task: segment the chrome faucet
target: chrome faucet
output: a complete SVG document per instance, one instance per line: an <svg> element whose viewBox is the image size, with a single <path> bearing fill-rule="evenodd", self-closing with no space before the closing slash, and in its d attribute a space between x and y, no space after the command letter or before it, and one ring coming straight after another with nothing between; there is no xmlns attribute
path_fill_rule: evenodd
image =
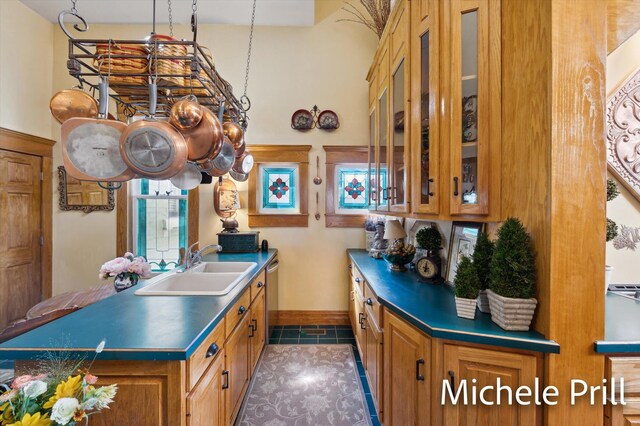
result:
<svg viewBox="0 0 640 426"><path fill-rule="evenodd" d="M182 270L186 271L202 261L202 256L207 253L211 251L219 252L222 251L222 246L218 245L211 244L206 246L199 250L195 251L192 249L200 242L196 242L189 247L185 256L184 263L183 262L184 269Z"/></svg>

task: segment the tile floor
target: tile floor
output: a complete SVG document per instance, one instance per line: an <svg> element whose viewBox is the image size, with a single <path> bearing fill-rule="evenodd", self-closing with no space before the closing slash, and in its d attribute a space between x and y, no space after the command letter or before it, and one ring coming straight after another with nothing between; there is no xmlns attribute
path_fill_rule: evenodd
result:
<svg viewBox="0 0 640 426"><path fill-rule="evenodd" d="M370 413L373 426L380 426L380 425L373 402L370 389L361 359L355 344L355 339L352 331L351 326L315 325L275 326L274 327L269 339L269 344L351 344L353 348L361 382L367 401L368 408Z"/></svg>

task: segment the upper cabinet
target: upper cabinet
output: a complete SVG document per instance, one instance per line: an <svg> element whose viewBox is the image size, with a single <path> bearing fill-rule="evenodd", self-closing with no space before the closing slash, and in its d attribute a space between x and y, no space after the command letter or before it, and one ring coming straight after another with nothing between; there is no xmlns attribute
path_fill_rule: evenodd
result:
<svg viewBox="0 0 640 426"><path fill-rule="evenodd" d="M371 210L382 212L408 213L442 219L469 218L481 220L498 220L500 213L500 102L501 96L500 53L500 0L413 0L398 1L391 15L368 77L371 89L376 88L375 97L370 91Z"/></svg>

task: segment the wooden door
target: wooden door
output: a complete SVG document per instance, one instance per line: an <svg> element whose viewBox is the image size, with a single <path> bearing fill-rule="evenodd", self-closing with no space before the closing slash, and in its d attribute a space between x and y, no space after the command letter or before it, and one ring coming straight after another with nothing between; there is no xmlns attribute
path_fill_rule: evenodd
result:
<svg viewBox="0 0 640 426"><path fill-rule="evenodd" d="M9 322L23 317L30 308L41 301L42 293L41 264L41 157L0 150L0 254L0 330L6 327Z"/></svg>
<svg viewBox="0 0 640 426"><path fill-rule="evenodd" d="M249 382L249 338L250 310L238 324L228 339L225 346L226 356L226 369L228 372L228 384L229 388L226 392L226 412L228 419L228 424L232 424L237 414Z"/></svg>
<svg viewBox="0 0 640 426"><path fill-rule="evenodd" d="M261 291L254 300L250 310L251 316L250 353L251 351L250 364L250 371L252 375L264 347L266 339L265 323L265 291Z"/></svg>
<svg viewBox="0 0 640 426"><path fill-rule="evenodd" d="M487 386L496 386L496 380L500 377L501 384L514 390L521 386L525 385L533 389L536 375L536 360L534 356L445 344L443 353L444 369L441 373L442 377L449 380L452 385L452 389L456 391L462 380L466 380L469 387L472 383L472 379L476 380L477 389ZM454 407L451 403L447 398L443 411L444 425L484 426L497 425L536 425L536 408L534 404L528 406L515 404L511 405L504 402L500 405L483 405L479 401L477 405L457 403ZM485 398L494 402L496 394L494 390L485 392Z"/></svg>
<svg viewBox="0 0 640 426"><path fill-rule="evenodd" d="M411 27L410 34L411 64L411 128L412 176L411 181L412 213L439 214L440 186L440 145L439 70L439 1L418 0L411 2Z"/></svg>
<svg viewBox="0 0 640 426"><path fill-rule="evenodd" d="M430 424L430 385L431 381L430 372L431 361L429 357L431 344L430 339L416 329L388 311L384 312L384 333L385 337L383 356L384 369L383 376L383 397L384 403L383 410L385 426L401 426L418 425L425 426Z"/></svg>
<svg viewBox="0 0 640 426"><path fill-rule="evenodd" d="M209 366L196 386L187 398L187 426L222 426L226 424L225 401L225 395L226 389L223 389L226 383L226 375L223 374L225 365L224 351L221 351L217 356L215 361Z"/></svg>
<svg viewBox="0 0 640 426"><path fill-rule="evenodd" d="M369 383L372 396L377 409L378 418L383 421L381 408L382 396L382 352L383 348L382 331L376 323L374 317L370 312L368 308L365 308L366 314L366 350L367 356L365 362L365 370Z"/></svg>

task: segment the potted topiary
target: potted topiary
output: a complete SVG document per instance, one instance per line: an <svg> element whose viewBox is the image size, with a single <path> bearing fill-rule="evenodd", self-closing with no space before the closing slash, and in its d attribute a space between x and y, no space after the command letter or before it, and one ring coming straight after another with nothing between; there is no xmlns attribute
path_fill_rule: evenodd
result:
<svg viewBox="0 0 640 426"><path fill-rule="evenodd" d="M481 232L476 243L473 255L473 261L479 280L479 290L478 302L477 304L480 311L484 313L490 313L490 305L486 290L489 286L490 276L490 265L493 254L495 244L489 239L487 233Z"/></svg>
<svg viewBox="0 0 640 426"><path fill-rule="evenodd" d="M473 263L469 257L463 255L458 265L456 276L454 280L455 287L454 288L456 307L458 317L469 319L475 319L476 305L480 285L477 273Z"/></svg>
<svg viewBox="0 0 640 426"><path fill-rule="evenodd" d="M498 236L490 265L490 285L487 291L493 322L506 330L525 331L529 330L538 300L534 299L536 289L536 280L535 257L530 236L521 222L515 218L508 218L498 231Z"/></svg>
<svg viewBox="0 0 640 426"><path fill-rule="evenodd" d="M431 283L438 283L442 281L441 270L442 272L441 264L442 262L438 252L442 247L442 238L438 229L434 226L421 228L416 234L416 243L419 248L426 250L427 254L425 257L421 257L415 260L416 266L420 260L422 264L429 264L429 274L424 276L419 273L423 279Z"/></svg>
<svg viewBox="0 0 640 426"><path fill-rule="evenodd" d="M606 223L606 242L612 241L618 234L618 225L611 219L607 218ZM619 196L619 190L617 185L613 179L607 179L607 202L611 201ZM605 295L607 293L611 275L613 271L613 267L609 265L605 265Z"/></svg>

